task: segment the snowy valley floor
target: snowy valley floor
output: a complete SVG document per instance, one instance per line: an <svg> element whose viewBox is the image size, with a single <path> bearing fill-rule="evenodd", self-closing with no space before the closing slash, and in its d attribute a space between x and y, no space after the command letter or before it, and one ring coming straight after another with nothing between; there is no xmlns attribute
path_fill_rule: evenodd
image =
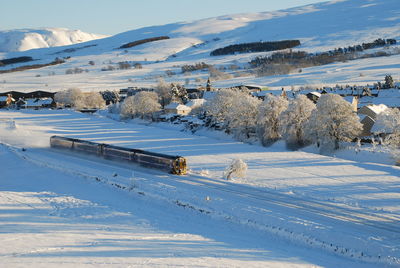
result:
<svg viewBox="0 0 400 268"><path fill-rule="evenodd" d="M163 267L167 266L218 267L310 267L314 266L333 267L369 267L399 265L400 249L400 229L398 225L400 218L400 168L388 165L351 161L303 152L289 152L282 149L253 146L229 140L195 136L169 129L132 123L117 122L97 115L86 115L68 111L27 111L0 111L0 141L14 146L0 146L0 160L2 171L0 182L0 239L2 246L0 250L0 262L10 267L35 265L50 267L57 265L70 266L128 266ZM179 177L118 163L63 153L48 149L48 137L56 134L172 154L179 154L187 157L192 172L187 176ZM238 156L248 163L249 169L246 179L227 182L221 179L221 174L229 162ZM12 118L16 121L17 129L8 129L6 121ZM21 146L29 149L22 152Z"/></svg>

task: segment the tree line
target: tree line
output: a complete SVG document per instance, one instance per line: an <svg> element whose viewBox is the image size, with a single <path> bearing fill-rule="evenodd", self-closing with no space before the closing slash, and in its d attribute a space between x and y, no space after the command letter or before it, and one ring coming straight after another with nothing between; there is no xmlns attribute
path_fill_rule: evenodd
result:
<svg viewBox="0 0 400 268"><path fill-rule="evenodd" d="M143 44L150 42L158 41L161 40L170 39L170 37L166 36L161 36L157 37L148 38L140 40L139 40L127 43L119 47L120 49L124 49L129 48Z"/></svg>
<svg viewBox="0 0 400 268"><path fill-rule="evenodd" d="M0 74L5 73L9 73L14 72L27 70L32 69L37 69L49 66L65 63L65 61L64 59L56 58L55 60L49 63L42 64L26 65L14 68L7 70L0 70Z"/></svg>
<svg viewBox="0 0 400 268"><path fill-rule="evenodd" d="M33 60L33 58L28 56L20 56L22 57L17 57L5 59L0 60L0 66L3 66L11 64L20 63L28 62Z"/></svg>
<svg viewBox="0 0 400 268"><path fill-rule="evenodd" d="M296 47L301 44L299 40L284 40L282 41L276 41L262 42L264 41L257 42L237 44L231 45L214 50L209 54L212 56L231 55L237 53L247 53L262 52L266 52L286 49Z"/></svg>
<svg viewBox="0 0 400 268"><path fill-rule="evenodd" d="M351 46L317 53L310 53L303 51L290 51L276 52L268 56L260 56L253 59L249 62L250 66L257 69L257 73L259 76L287 74L296 69L324 65L336 62L341 62L363 58L379 57L391 55L388 52L382 51L366 54L357 53L369 49L396 44L396 39L378 39L370 43L364 43L360 45Z"/></svg>

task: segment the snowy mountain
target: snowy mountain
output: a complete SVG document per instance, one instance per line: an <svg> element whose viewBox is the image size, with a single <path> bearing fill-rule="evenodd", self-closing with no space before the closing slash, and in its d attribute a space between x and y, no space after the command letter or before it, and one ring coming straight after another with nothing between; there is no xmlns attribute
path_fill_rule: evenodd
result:
<svg viewBox="0 0 400 268"><path fill-rule="evenodd" d="M79 30L72 30L61 28L45 28L41 29L23 29L0 31L0 52L23 51L39 48L62 46L85 42L92 40L107 37L104 35L100 35L83 32Z"/></svg>
<svg viewBox="0 0 400 268"><path fill-rule="evenodd" d="M301 45L294 49L310 52L326 51L337 48L358 45L364 42L372 42L378 38L389 39L400 39L400 6L398 0L336 0L278 11L229 15L188 22L179 22L165 25L146 27L118 34L110 37L62 47L53 47L20 52L0 53L0 58L9 58L23 56L31 56L39 64L52 62L55 57L68 58L66 63L39 69L2 74L0 80L19 82L0 84L0 91L15 90L31 90L46 87L51 90L57 90L76 87L86 90L120 89L130 86L154 86L161 75L168 82L188 83L190 87L204 86L209 75L206 70L182 74L181 66L203 62L226 70L231 75L212 84L216 86L228 86L244 84L255 84L278 88L294 86L338 84L371 84L381 79L387 74L397 75L400 67L398 63L400 55L350 61L302 69L302 73L294 72L289 74L259 77L246 71L249 61L258 56L265 56L265 52L240 54L221 56L209 56L213 50L230 45L259 41L300 40ZM118 69L119 62L138 63L144 68ZM21 66L17 65L0 67L0 70ZM240 67L238 71L229 70L231 66ZM71 79L71 69L78 70ZM399 50L398 45L391 48ZM136 44L130 48L127 44Z"/></svg>

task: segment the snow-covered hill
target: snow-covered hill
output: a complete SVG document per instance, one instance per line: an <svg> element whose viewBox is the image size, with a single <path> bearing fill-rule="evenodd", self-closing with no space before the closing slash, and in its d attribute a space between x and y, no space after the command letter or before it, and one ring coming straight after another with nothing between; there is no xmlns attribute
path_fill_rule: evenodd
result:
<svg viewBox="0 0 400 268"><path fill-rule="evenodd" d="M244 70L249 60L267 53L249 53L214 57L209 55L211 51L229 45L248 42L299 39L302 45L295 49L313 52L360 44L364 42L371 42L379 38L389 38L400 39L400 5L398 0L336 0L279 11L229 15L189 22L179 22L171 24L141 28L101 39L63 47L56 47L9 53L0 53L0 58L6 58L22 56L31 56L39 63L48 63L56 57L68 57L67 63L40 69L0 75L0 91L17 90L33 90L38 89L57 90L76 87L86 90L118 89L130 86L150 86L157 83L157 78L162 76L169 82L187 83L189 87L204 86L208 76L208 71L181 74L182 65L203 62L225 68L231 73L231 78L217 82L213 80L213 85L226 86L245 84L257 84L272 87L321 84L363 84L372 83L383 78L387 74L392 74L396 80L400 66L392 62L398 62L398 56L373 58L373 66L366 66L370 60L360 60L303 69L301 73L296 72L288 75L258 77ZM159 41L145 43L129 48L119 49L122 45L140 40L163 36L170 37ZM143 69L118 70L118 62L125 62L142 64ZM77 68L85 70L71 79L71 75L66 75L66 70ZM240 67L240 71L229 70L230 66ZM111 65L117 70L103 71ZM10 68L5 65L0 70Z"/></svg>
<svg viewBox="0 0 400 268"><path fill-rule="evenodd" d="M85 42L92 40L106 37L105 35L101 35L83 32L79 30L72 30L61 28L45 28L41 29L26 29L8 30L0 31L0 52L23 51L39 48L44 48L70 45Z"/></svg>

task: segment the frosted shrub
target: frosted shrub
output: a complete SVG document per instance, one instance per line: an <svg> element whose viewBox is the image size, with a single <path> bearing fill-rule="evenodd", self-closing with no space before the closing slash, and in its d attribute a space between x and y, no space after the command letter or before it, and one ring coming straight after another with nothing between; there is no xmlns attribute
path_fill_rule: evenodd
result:
<svg viewBox="0 0 400 268"><path fill-rule="evenodd" d="M280 125L280 131L282 136L285 140L288 148L295 149L306 145L310 143L310 141L305 135L304 131L305 125L308 121L310 117L312 112L317 106L312 102L304 95L298 95L295 99L290 102L286 111L282 112L279 117Z"/></svg>
<svg viewBox="0 0 400 268"><path fill-rule="evenodd" d="M258 130L258 134L263 145L269 145L281 138L280 130L281 126L281 122L279 118L282 112L286 110L288 106L288 101L286 98L279 96L268 95L259 107L258 118L257 116Z"/></svg>
<svg viewBox="0 0 400 268"><path fill-rule="evenodd" d="M353 110L352 104L343 99L340 95L332 94L324 94L318 101L316 108L312 113L310 119L306 125L307 138L315 142L321 146L321 152L328 152L339 148L339 143L342 141L349 142L358 137L362 130L362 126L357 115Z"/></svg>
<svg viewBox="0 0 400 268"><path fill-rule="evenodd" d="M225 171L223 175L223 177L229 180L233 177L236 177L241 178L245 177L247 170L248 167L246 163L240 159L234 159L230 164Z"/></svg>

